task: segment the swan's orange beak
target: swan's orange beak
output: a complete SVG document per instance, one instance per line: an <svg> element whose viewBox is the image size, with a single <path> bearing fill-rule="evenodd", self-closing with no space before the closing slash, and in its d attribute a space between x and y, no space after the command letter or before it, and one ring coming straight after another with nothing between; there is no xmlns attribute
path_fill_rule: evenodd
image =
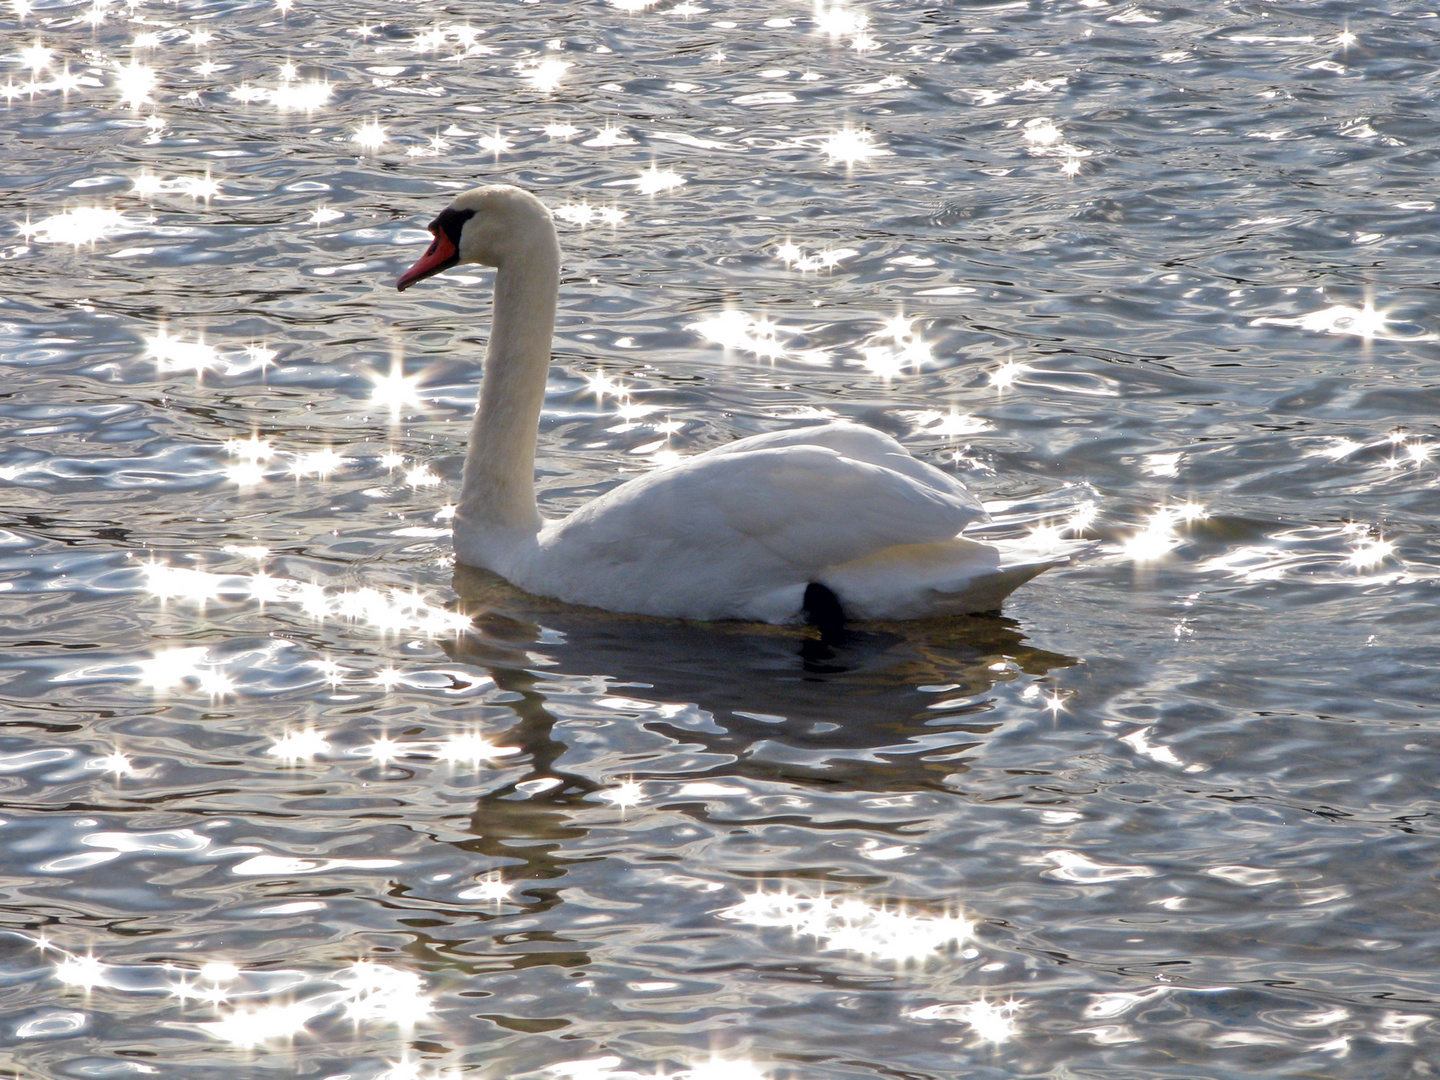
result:
<svg viewBox="0 0 1440 1080"><path fill-rule="evenodd" d="M454 244L442 229L435 228L431 230L434 238L424 255L397 280L397 290L402 291L421 280L441 272L458 263L458 253Z"/></svg>

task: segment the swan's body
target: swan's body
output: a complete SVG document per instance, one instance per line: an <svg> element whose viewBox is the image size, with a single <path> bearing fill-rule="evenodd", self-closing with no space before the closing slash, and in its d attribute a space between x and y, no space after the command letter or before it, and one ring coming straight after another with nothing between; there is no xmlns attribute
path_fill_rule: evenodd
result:
<svg viewBox="0 0 1440 1080"><path fill-rule="evenodd" d="M478 262L497 267L493 324L454 526L457 561L494 571L525 591L609 610L696 619L743 619L779 623L801 621L808 586L821 585L833 593L847 619L901 619L992 610L1015 588L1056 561L1005 564L997 547L958 536L968 525L989 517L977 499L948 474L914 458L895 439L860 425L835 423L759 435L733 442L619 485L562 520L545 522L537 511L533 484L536 437L548 371L559 275L559 251L552 219L542 203L516 187L493 186L465 192L430 225L436 242L398 282L401 289L461 262Z"/></svg>

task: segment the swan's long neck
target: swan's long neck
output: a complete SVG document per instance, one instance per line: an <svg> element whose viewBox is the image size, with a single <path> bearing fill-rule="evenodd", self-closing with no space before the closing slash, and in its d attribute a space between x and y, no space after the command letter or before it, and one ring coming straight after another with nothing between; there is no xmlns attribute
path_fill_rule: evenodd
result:
<svg viewBox="0 0 1440 1080"><path fill-rule="evenodd" d="M559 278L559 250L552 227L507 261L496 271L492 325L479 400L464 466L462 492L456 515L473 528L537 531L541 523L534 494L534 466L537 432L548 374Z"/></svg>

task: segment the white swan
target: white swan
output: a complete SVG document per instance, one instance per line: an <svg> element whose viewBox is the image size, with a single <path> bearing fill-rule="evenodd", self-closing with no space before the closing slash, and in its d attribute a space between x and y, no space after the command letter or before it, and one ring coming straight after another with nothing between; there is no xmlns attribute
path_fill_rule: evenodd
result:
<svg viewBox="0 0 1440 1080"><path fill-rule="evenodd" d="M994 610L1014 588L1060 560L1004 565L998 548L957 535L988 516L977 499L956 479L913 457L893 438L859 425L833 423L747 437L623 483L558 522L540 518L534 492L534 457L548 371L561 260L552 216L539 200L521 189L497 184L464 192L430 224L433 244L396 283L400 290L462 262L495 266L493 323L454 523L454 547L459 563L491 570L527 592L614 611L696 619L739 619L778 623L848 619L903 619Z"/></svg>

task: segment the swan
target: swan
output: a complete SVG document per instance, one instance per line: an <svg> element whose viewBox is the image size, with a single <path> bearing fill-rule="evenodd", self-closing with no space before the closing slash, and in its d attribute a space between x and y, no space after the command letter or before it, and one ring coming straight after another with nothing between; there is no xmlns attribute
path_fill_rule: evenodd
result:
<svg viewBox="0 0 1440 1080"><path fill-rule="evenodd" d="M454 555L460 564L492 571L528 593L612 611L691 619L842 625L845 620L904 619L994 611L1014 588L1064 559L1005 563L998 547L960 536L969 525L989 519L982 505L957 479L914 457L896 440L871 428L840 421L746 437L622 483L560 520L542 519L533 487L537 434L547 380L559 281L560 253L552 215L539 199L518 187L493 184L463 192L429 224L433 243L396 283L400 291L458 264L477 263L495 267L493 316L482 381L453 522Z"/></svg>

